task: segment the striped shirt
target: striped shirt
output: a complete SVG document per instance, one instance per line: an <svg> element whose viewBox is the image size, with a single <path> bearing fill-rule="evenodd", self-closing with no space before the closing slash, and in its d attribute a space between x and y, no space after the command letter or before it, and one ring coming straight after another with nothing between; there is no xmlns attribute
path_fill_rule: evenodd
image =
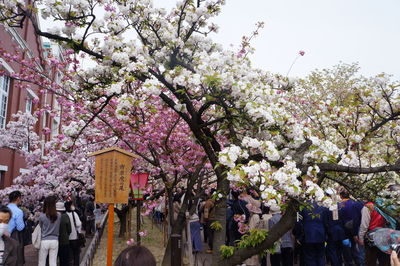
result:
<svg viewBox="0 0 400 266"><path fill-rule="evenodd" d="M0 237L0 266L4 265L3 264L3 260L4 252L5 247L3 239Z"/></svg>

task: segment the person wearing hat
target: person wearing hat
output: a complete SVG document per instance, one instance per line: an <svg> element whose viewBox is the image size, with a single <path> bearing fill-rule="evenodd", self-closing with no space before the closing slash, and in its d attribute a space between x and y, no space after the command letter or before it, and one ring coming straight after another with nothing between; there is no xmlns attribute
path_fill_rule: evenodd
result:
<svg viewBox="0 0 400 266"><path fill-rule="evenodd" d="M258 228L258 225L260 221L260 214L262 213L260 208L255 205L248 203L246 206L250 214L249 223L249 229L261 229L263 228ZM249 266L258 266L260 265L259 261L260 261L259 255L255 255L245 261L244 264L248 265Z"/></svg>
<svg viewBox="0 0 400 266"><path fill-rule="evenodd" d="M60 264L58 265L63 266L68 266L70 258L69 253L70 253L69 236L72 230L71 227L71 223L69 217L66 212L65 203L60 201L56 203L56 209L57 211L61 216L59 234L58 238L59 244L58 255Z"/></svg>
<svg viewBox="0 0 400 266"><path fill-rule="evenodd" d="M271 266L281 265L288 266L293 265L293 256L294 242L294 238L291 230L290 230L284 234L280 240L280 247L276 253L270 255ZM270 208L270 212L272 216L269 220L268 225L270 231L274 225L278 223L282 217L279 205L272 205Z"/></svg>
<svg viewBox="0 0 400 266"><path fill-rule="evenodd" d="M337 203L337 208L331 211L327 209L326 212L326 225L327 243L325 248L326 252L327 259L330 263L331 266L339 266L343 265L343 251L344 247L351 248L351 244L349 239L346 234L343 221L342 212L338 213L339 206ZM336 197L335 193L332 189L328 188L325 192L327 196L332 198L335 203L336 201Z"/></svg>

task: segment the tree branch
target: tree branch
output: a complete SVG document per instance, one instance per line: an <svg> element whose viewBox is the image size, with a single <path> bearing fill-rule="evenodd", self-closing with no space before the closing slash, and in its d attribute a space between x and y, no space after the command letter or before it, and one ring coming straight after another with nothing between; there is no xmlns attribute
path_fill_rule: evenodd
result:
<svg viewBox="0 0 400 266"><path fill-rule="evenodd" d="M267 238L260 244L254 247L249 247L235 251L233 256L226 259L220 259L220 265L232 266L239 265L246 259L256 254L260 253L273 246L275 242L279 240L285 233L292 229L295 223L296 219L296 207L297 203L292 199L289 203L285 213L279 222L271 228L268 232Z"/></svg>
<svg viewBox="0 0 400 266"><path fill-rule="evenodd" d="M327 172L331 171L332 172L340 172L344 173L361 174L369 174L382 172L399 171L400 171L400 160L395 163L396 164L376 167L357 167L345 166L336 164L324 163L317 164L317 165L321 171ZM302 170L306 170L307 169L309 165L305 165L307 166L303 166Z"/></svg>

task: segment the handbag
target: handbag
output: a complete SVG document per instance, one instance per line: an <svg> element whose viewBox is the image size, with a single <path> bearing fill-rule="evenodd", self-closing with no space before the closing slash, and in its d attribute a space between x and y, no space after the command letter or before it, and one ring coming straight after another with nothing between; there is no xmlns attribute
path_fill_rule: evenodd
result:
<svg viewBox="0 0 400 266"><path fill-rule="evenodd" d="M77 235L78 238L77 239L78 243L80 247L85 247L86 239L83 233L80 233L78 232L75 220L75 212L72 212L73 219L74 225Z"/></svg>
<svg viewBox="0 0 400 266"><path fill-rule="evenodd" d="M22 245L22 246L26 246L32 244L32 232L30 228L28 228L26 222L23 230L19 231L16 229L12 232L11 237L12 238L18 241L18 243Z"/></svg>
<svg viewBox="0 0 400 266"><path fill-rule="evenodd" d="M376 246L374 241L373 236L376 231L376 229L372 229L374 230L369 230L365 235L364 241L366 246L370 247L374 247Z"/></svg>
<svg viewBox="0 0 400 266"><path fill-rule="evenodd" d="M37 249L40 249L41 241L41 228L39 223L35 228L32 234L32 242L33 246Z"/></svg>

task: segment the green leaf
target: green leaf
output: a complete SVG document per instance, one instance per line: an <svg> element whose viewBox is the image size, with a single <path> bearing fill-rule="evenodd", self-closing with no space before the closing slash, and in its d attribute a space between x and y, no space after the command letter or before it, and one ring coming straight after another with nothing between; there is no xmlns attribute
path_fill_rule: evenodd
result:
<svg viewBox="0 0 400 266"><path fill-rule="evenodd" d="M229 258L229 257L233 256L235 247L231 246L222 245L219 250L221 254L221 256L225 259Z"/></svg>
<svg viewBox="0 0 400 266"><path fill-rule="evenodd" d="M215 231L219 231L222 230L222 225L219 223L221 222L215 221L212 223L211 222L210 228Z"/></svg>

